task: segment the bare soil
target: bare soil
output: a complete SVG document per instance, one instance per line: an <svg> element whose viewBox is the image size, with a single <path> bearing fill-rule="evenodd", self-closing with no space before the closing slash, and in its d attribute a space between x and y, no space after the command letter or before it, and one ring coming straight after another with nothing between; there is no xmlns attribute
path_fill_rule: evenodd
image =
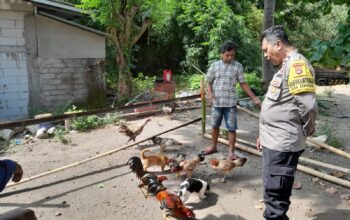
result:
<svg viewBox="0 0 350 220"><path fill-rule="evenodd" d="M127 149L103 158L50 175L15 186L6 188L0 195L0 213L20 207L33 209L39 219L49 220L54 219L79 219L83 220L90 219L121 220L132 219L141 220L162 219L159 203L153 198L146 199L137 185L138 181L125 165L126 161L132 156L140 156L140 150L150 146L152 151L159 152L159 147L153 147L146 141L140 146ZM207 163L202 163L192 176L208 180L212 187L205 200L200 201L196 196L191 196L187 205L193 208L198 219L214 220L219 219L251 220L262 219L263 208L262 197L261 158L239 151L239 153L247 157L248 161L244 167L232 170L226 183L219 182L223 174L214 172ZM18 145L0 157L16 160L23 166L25 173L24 178L28 177L76 162L125 145L127 138L118 133L118 125L111 125L102 128L85 132L75 132L65 136L70 140L69 144L63 144L55 139L36 140L32 145L26 144ZM344 197L350 194L349 189L313 177L297 171L296 182L301 183L301 189L293 190L292 203L288 214L292 220L337 220L350 219L350 201ZM334 101L331 110L331 116L320 116L318 120L318 128L323 123L330 123L343 143L343 150L350 152L350 118L341 117L350 114L350 85L340 85L332 87L336 90L330 99ZM193 156L211 143L200 135L200 122L168 133L162 136L174 138L185 144L181 147L172 147L167 149L167 154L173 156L179 151ZM167 116L155 116L137 139L138 140L180 124L200 116L200 110L187 112L177 113L172 120ZM350 169L350 160L323 149L310 149L306 150L303 156L334 164ZM258 120L240 111L238 137L254 142L258 134ZM176 191L184 176L177 177L166 170L169 179L165 184L169 189ZM227 147L221 144L218 153L208 156L208 158L223 158L227 156ZM318 88L318 95L324 96L324 88ZM312 167L326 173L332 172L324 168ZM135 124L141 123L144 119L129 122ZM151 170L161 173L159 167L155 167ZM345 174L344 178L349 179L349 174Z"/></svg>

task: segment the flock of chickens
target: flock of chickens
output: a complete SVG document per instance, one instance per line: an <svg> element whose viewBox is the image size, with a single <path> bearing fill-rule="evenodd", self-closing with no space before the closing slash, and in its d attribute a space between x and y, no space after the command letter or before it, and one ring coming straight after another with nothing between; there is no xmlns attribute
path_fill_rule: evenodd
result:
<svg viewBox="0 0 350 220"><path fill-rule="evenodd" d="M148 195L154 196L160 203L164 215L163 216L164 220L177 219L190 219L195 217L193 211L185 206L178 195L172 192L169 192L163 184L163 180L167 180L167 176L158 176L150 172L147 172L144 168L143 160L138 157L132 157L128 160L127 164L140 180L139 187L144 187L147 191ZM188 179L190 179L193 172L199 163L205 160L205 154L204 151L198 154L195 158L186 160L186 155L180 154L175 158L170 158L164 161L168 161L167 165L169 166L172 173L176 173L178 177L181 172L186 173ZM224 176L220 182L226 182L227 173L231 171L233 168L244 165L247 160L246 158L239 158L233 161L229 160L210 159L211 166L215 171L224 172ZM128 143L131 140L135 141L136 137L142 133L143 129L151 119L147 119L141 126L133 128L129 127L125 124L122 124L119 129L119 132L129 137ZM155 154L151 157L167 157L162 154ZM155 163L155 165L163 166L163 165Z"/></svg>

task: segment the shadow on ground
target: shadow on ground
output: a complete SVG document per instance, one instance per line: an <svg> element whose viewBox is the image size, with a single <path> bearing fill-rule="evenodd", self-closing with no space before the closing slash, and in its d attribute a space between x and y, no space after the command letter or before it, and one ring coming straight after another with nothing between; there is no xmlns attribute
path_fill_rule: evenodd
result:
<svg viewBox="0 0 350 220"><path fill-rule="evenodd" d="M312 220L331 220L329 219L336 220L341 220L350 219L350 210L338 209L330 209L324 212L318 213L317 214L313 216Z"/></svg>
<svg viewBox="0 0 350 220"><path fill-rule="evenodd" d="M202 220L245 220L244 218L238 215L225 214L218 217L214 216L210 214L209 215L203 218Z"/></svg>

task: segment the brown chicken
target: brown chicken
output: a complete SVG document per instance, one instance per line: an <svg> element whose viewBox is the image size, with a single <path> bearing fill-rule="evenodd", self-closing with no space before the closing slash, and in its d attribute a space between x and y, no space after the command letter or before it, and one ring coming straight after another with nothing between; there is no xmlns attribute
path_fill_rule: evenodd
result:
<svg viewBox="0 0 350 220"><path fill-rule="evenodd" d="M183 220L186 219L191 219L195 218L195 215L192 210L186 207L181 200L179 196L174 193L169 192L164 190L165 191L160 191L156 196L157 200L160 201L162 212L163 210L163 216L164 220L179 219Z"/></svg>
<svg viewBox="0 0 350 220"><path fill-rule="evenodd" d="M184 160L180 162L172 161L171 165L170 163L171 172L176 173L179 178L180 171L181 172L185 172L187 174L187 178L189 179L192 177L192 173L197 166L200 162L204 161L205 157L205 153L203 152L202 152L198 154L196 158L189 160Z"/></svg>
<svg viewBox="0 0 350 220"><path fill-rule="evenodd" d="M234 168L239 166L243 166L247 160L246 158L239 158L237 159L232 161L230 160L225 160L211 159L210 161L211 165L214 170L224 172L224 176L221 181L222 182L226 182L226 177L228 172L232 170Z"/></svg>
<svg viewBox="0 0 350 220"><path fill-rule="evenodd" d="M142 125L134 128L129 127L125 124L121 124L120 129L119 127L119 132L124 134L129 137L129 140L125 143L127 143L132 140L135 142L136 137L142 133L143 129L147 123L151 121L151 119L147 119Z"/></svg>

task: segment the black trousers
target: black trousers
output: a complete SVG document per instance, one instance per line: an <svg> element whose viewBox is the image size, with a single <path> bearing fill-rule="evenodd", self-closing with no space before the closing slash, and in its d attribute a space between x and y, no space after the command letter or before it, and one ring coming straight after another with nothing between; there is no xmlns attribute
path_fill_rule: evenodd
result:
<svg viewBox="0 0 350 220"><path fill-rule="evenodd" d="M299 158L303 151L295 152L282 152L271 150L267 148L263 147L262 154L263 152L263 172L264 200L266 208L263 215L265 219L270 220L287 220L289 219L286 214L289 208L290 202L290 198L294 181L295 173Z"/></svg>

